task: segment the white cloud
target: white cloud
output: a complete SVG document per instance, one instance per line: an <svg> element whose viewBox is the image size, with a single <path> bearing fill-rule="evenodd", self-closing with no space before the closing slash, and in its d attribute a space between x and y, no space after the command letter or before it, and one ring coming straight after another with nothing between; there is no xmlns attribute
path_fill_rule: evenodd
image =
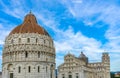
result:
<svg viewBox="0 0 120 78"><path fill-rule="evenodd" d="M114 60L112 60L111 63L111 70L114 71L119 71L120 67L119 65L120 61L120 60L116 59Z"/></svg>
<svg viewBox="0 0 120 78"><path fill-rule="evenodd" d="M55 41L58 53L60 51L64 51L65 49L68 50L69 49L70 50L81 49L92 52L93 48L94 50L94 52L101 52L101 49L100 49L102 45L100 44L102 43L93 38L89 38L85 36L80 32L74 33L74 32L71 26L70 25L69 29L68 29L65 31L60 31L62 32L57 34L60 34L58 35L62 37L58 40L56 41Z"/></svg>
<svg viewBox="0 0 120 78"><path fill-rule="evenodd" d="M3 45L4 43L5 37L8 35L9 31L0 31L1 35L0 36L0 45Z"/></svg>
<svg viewBox="0 0 120 78"><path fill-rule="evenodd" d="M0 29L3 28L2 24L0 24Z"/></svg>
<svg viewBox="0 0 120 78"><path fill-rule="evenodd" d="M105 50L101 48L102 46L101 42L96 40L97 39L86 37L88 36L84 36L81 32L78 32L74 33L74 31L72 27L73 26L68 26L70 27L66 30L59 29L57 25L59 25L59 22L55 20L57 19L54 16L53 18L54 14L51 15L49 12L50 11L44 11L49 14L46 14L45 17L43 13L37 14L39 13L35 13L38 19L42 21L42 23L48 27L55 32L54 38L55 46L57 54L62 53L64 55L69 52L70 52L78 56L83 49L85 53L85 54L89 56L91 56L94 58L92 59L98 60L98 53L101 53ZM63 55L61 60L61 58L58 58L58 57L62 57L60 55L56 55L58 56L57 58L56 61L57 59L57 65L61 64L63 62ZM46 17L48 18L45 18Z"/></svg>
<svg viewBox="0 0 120 78"><path fill-rule="evenodd" d="M3 45L6 37L7 37L10 32L12 28L9 28L9 26L11 27L15 25L10 24L12 25L10 25L6 23L7 24L1 23L0 24L1 25L0 32L0 45ZM8 27L6 27L7 25Z"/></svg>
<svg viewBox="0 0 120 78"><path fill-rule="evenodd" d="M25 12L25 7L22 7L26 5L24 3L26 2L24 0L20 1L16 0L17 1L13 0L10 0L12 1L7 1L11 4L9 6L3 3L3 1L0 1L0 3L3 8L2 10L1 8L1 10L9 15L11 15L17 18L22 19L20 18L24 16L23 15L27 12Z"/></svg>
<svg viewBox="0 0 120 78"><path fill-rule="evenodd" d="M79 56L81 51L82 51L88 56L90 61L94 61L92 60L97 61L95 60L100 61L101 61L101 57L99 56L102 56L102 52L104 52L104 48L103 50L101 42L97 41L96 39L87 37L85 36L80 32L74 33L74 32L71 26L70 25L69 29L65 30L67 31L62 31L61 29L61 33L57 33L57 34L56 36L57 38L57 35L59 35L59 39L58 40L56 37L55 41L56 50L57 54L61 53L63 54L62 58L67 53L69 52L77 56ZM63 62L63 58L61 62L61 58L57 58L57 63L58 63L57 65L61 64Z"/></svg>
<svg viewBox="0 0 120 78"><path fill-rule="evenodd" d="M107 46L107 47L105 47L110 51L119 51L120 53L118 46L120 46L120 41L119 37L120 31L119 33L120 29L119 30L120 26L120 22L119 24L120 18L120 11L119 6L115 5L111 1L108 3L107 4L104 0L100 1L102 0L95 0L97 1L88 0L86 3L86 0L83 0L81 4L78 5L78 4L70 2L71 1L65 0L67 1L62 1L63 3L72 15L77 19L83 19L83 21L85 24L86 25L90 26L94 26L94 24L95 24L99 21L103 21L105 23L109 25L108 30L107 29L105 34L102 35L105 35L106 39L108 39L108 43L106 43L105 46ZM97 15L95 20L90 19L95 16L96 15ZM112 48L107 48L108 47L110 47ZM112 39L115 38L117 39ZM105 45L103 44L101 44L103 45Z"/></svg>
<svg viewBox="0 0 120 78"><path fill-rule="evenodd" d="M37 19L41 21L42 21L42 23L46 26L50 28L56 32L60 30L57 30L56 26L58 25L57 22L56 20L55 22L55 20L52 15L51 15L49 11L46 11L47 14L46 15L43 13L36 13ZM46 19L46 17L47 17L47 18Z"/></svg>
<svg viewBox="0 0 120 78"><path fill-rule="evenodd" d="M78 3L78 4L82 3L82 0L72 0L73 3Z"/></svg>

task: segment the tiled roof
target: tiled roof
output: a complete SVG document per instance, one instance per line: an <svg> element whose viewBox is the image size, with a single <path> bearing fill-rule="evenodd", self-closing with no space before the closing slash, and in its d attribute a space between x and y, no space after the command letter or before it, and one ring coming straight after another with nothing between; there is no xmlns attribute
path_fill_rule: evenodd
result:
<svg viewBox="0 0 120 78"><path fill-rule="evenodd" d="M15 28L11 31L10 36L11 34L22 33L36 33L44 35L48 35L49 37L49 35L45 29L38 25L36 18L32 13L30 13L26 15L23 23Z"/></svg>

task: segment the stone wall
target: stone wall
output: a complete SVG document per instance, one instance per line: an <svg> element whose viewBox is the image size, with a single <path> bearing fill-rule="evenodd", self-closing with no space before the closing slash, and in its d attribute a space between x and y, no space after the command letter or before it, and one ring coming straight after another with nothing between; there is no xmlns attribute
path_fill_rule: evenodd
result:
<svg viewBox="0 0 120 78"><path fill-rule="evenodd" d="M102 57L102 61L101 62L89 63L88 61L87 65L85 60L81 60L80 58L76 57L75 56L71 54L67 54L64 58L64 63L59 66L58 69L58 78L110 78L110 59L108 53L103 53ZM73 77L70 77L71 76Z"/></svg>
<svg viewBox="0 0 120 78"><path fill-rule="evenodd" d="M2 62L3 68L2 66L3 72L3 77L5 78L9 78L9 74L13 74L15 78L52 78L50 77L55 78L55 50L53 41L50 37L46 35L42 35L35 33L27 33L23 34L14 34L10 35L6 38L4 47L3 52L3 64Z"/></svg>

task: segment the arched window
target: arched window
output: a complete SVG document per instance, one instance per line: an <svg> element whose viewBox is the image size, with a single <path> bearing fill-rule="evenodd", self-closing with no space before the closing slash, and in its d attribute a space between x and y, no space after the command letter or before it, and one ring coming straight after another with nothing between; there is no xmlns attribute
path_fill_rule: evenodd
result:
<svg viewBox="0 0 120 78"><path fill-rule="evenodd" d="M20 37L18 42L21 43L21 39Z"/></svg>
<svg viewBox="0 0 120 78"><path fill-rule="evenodd" d="M46 71L47 73L47 69L48 69L46 65Z"/></svg>
<svg viewBox="0 0 120 78"><path fill-rule="evenodd" d="M12 43L15 41L12 39L11 42Z"/></svg>
<svg viewBox="0 0 120 78"><path fill-rule="evenodd" d="M36 44L38 42L38 38L36 38Z"/></svg>
<svg viewBox="0 0 120 78"><path fill-rule="evenodd" d="M46 61L48 61L48 58L46 58Z"/></svg>
<svg viewBox="0 0 120 78"><path fill-rule="evenodd" d="M62 78L65 78L65 76L66 75L62 74Z"/></svg>
<svg viewBox="0 0 120 78"><path fill-rule="evenodd" d="M28 52L26 50L25 55L26 59L28 56Z"/></svg>
<svg viewBox="0 0 120 78"><path fill-rule="evenodd" d="M51 42L49 40L49 45L51 48Z"/></svg>
<svg viewBox="0 0 120 78"><path fill-rule="evenodd" d="M44 41L44 45L46 43L45 39Z"/></svg>
<svg viewBox="0 0 120 78"><path fill-rule="evenodd" d="M50 69L51 71L51 78L52 78L52 76L53 70L52 72L53 68L53 64L52 64Z"/></svg>
<svg viewBox="0 0 120 78"><path fill-rule="evenodd" d="M27 38L27 42L30 43L30 38Z"/></svg>
<svg viewBox="0 0 120 78"><path fill-rule="evenodd" d="M18 69L18 73L21 73L21 67L19 65Z"/></svg>
<svg viewBox="0 0 120 78"><path fill-rule="evenodd" d="M31 71L31 67L29 65L28 70L29 74Z"/></svg>
<svg viewBox="0 0 120 78"><path fill-rule="evenodd" d="M76 73L76 78L79 78L78 73Z"/></svg>
<svg viewBox="0 0 120 78"><path fill-rule="evenodd" d="M40 66L38 66L38 72L40 72Z"/></svg>
<svg viewBox="0 0 120 78"><path fill-rule="evenodd" d="M40 58L40 52L38 52L38 58Z"/></svg>

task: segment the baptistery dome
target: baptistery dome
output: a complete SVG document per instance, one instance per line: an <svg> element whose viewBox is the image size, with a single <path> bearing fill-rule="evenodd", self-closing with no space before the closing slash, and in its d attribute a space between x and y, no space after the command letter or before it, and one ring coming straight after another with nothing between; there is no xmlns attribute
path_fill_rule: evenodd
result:
<svg viewBox="0 0 120 78"><path fill-rule="evenodd" d="M55 78L55 51L54 44L52 39L48 33L44 28L39 25L38 24L35 16L31 13L30 13L26 15L24 21L21 25L19 25L11 31L9 35L6 37L4 46L3 50L2 59L3 57L2 66L3 66L2 69L3 74L2 75L3 78Z"/></svg>
<svg viewBox="0 0 120 78"><path fill-rule="evenodd" d="M11 34L20 33L38 33L44 35L49 35L46 30L42 28L42 27L38 25L36 18L32 13L30 13L26 15L23 23L15 28L14 28L10 34L11 36Z"/></svg>

